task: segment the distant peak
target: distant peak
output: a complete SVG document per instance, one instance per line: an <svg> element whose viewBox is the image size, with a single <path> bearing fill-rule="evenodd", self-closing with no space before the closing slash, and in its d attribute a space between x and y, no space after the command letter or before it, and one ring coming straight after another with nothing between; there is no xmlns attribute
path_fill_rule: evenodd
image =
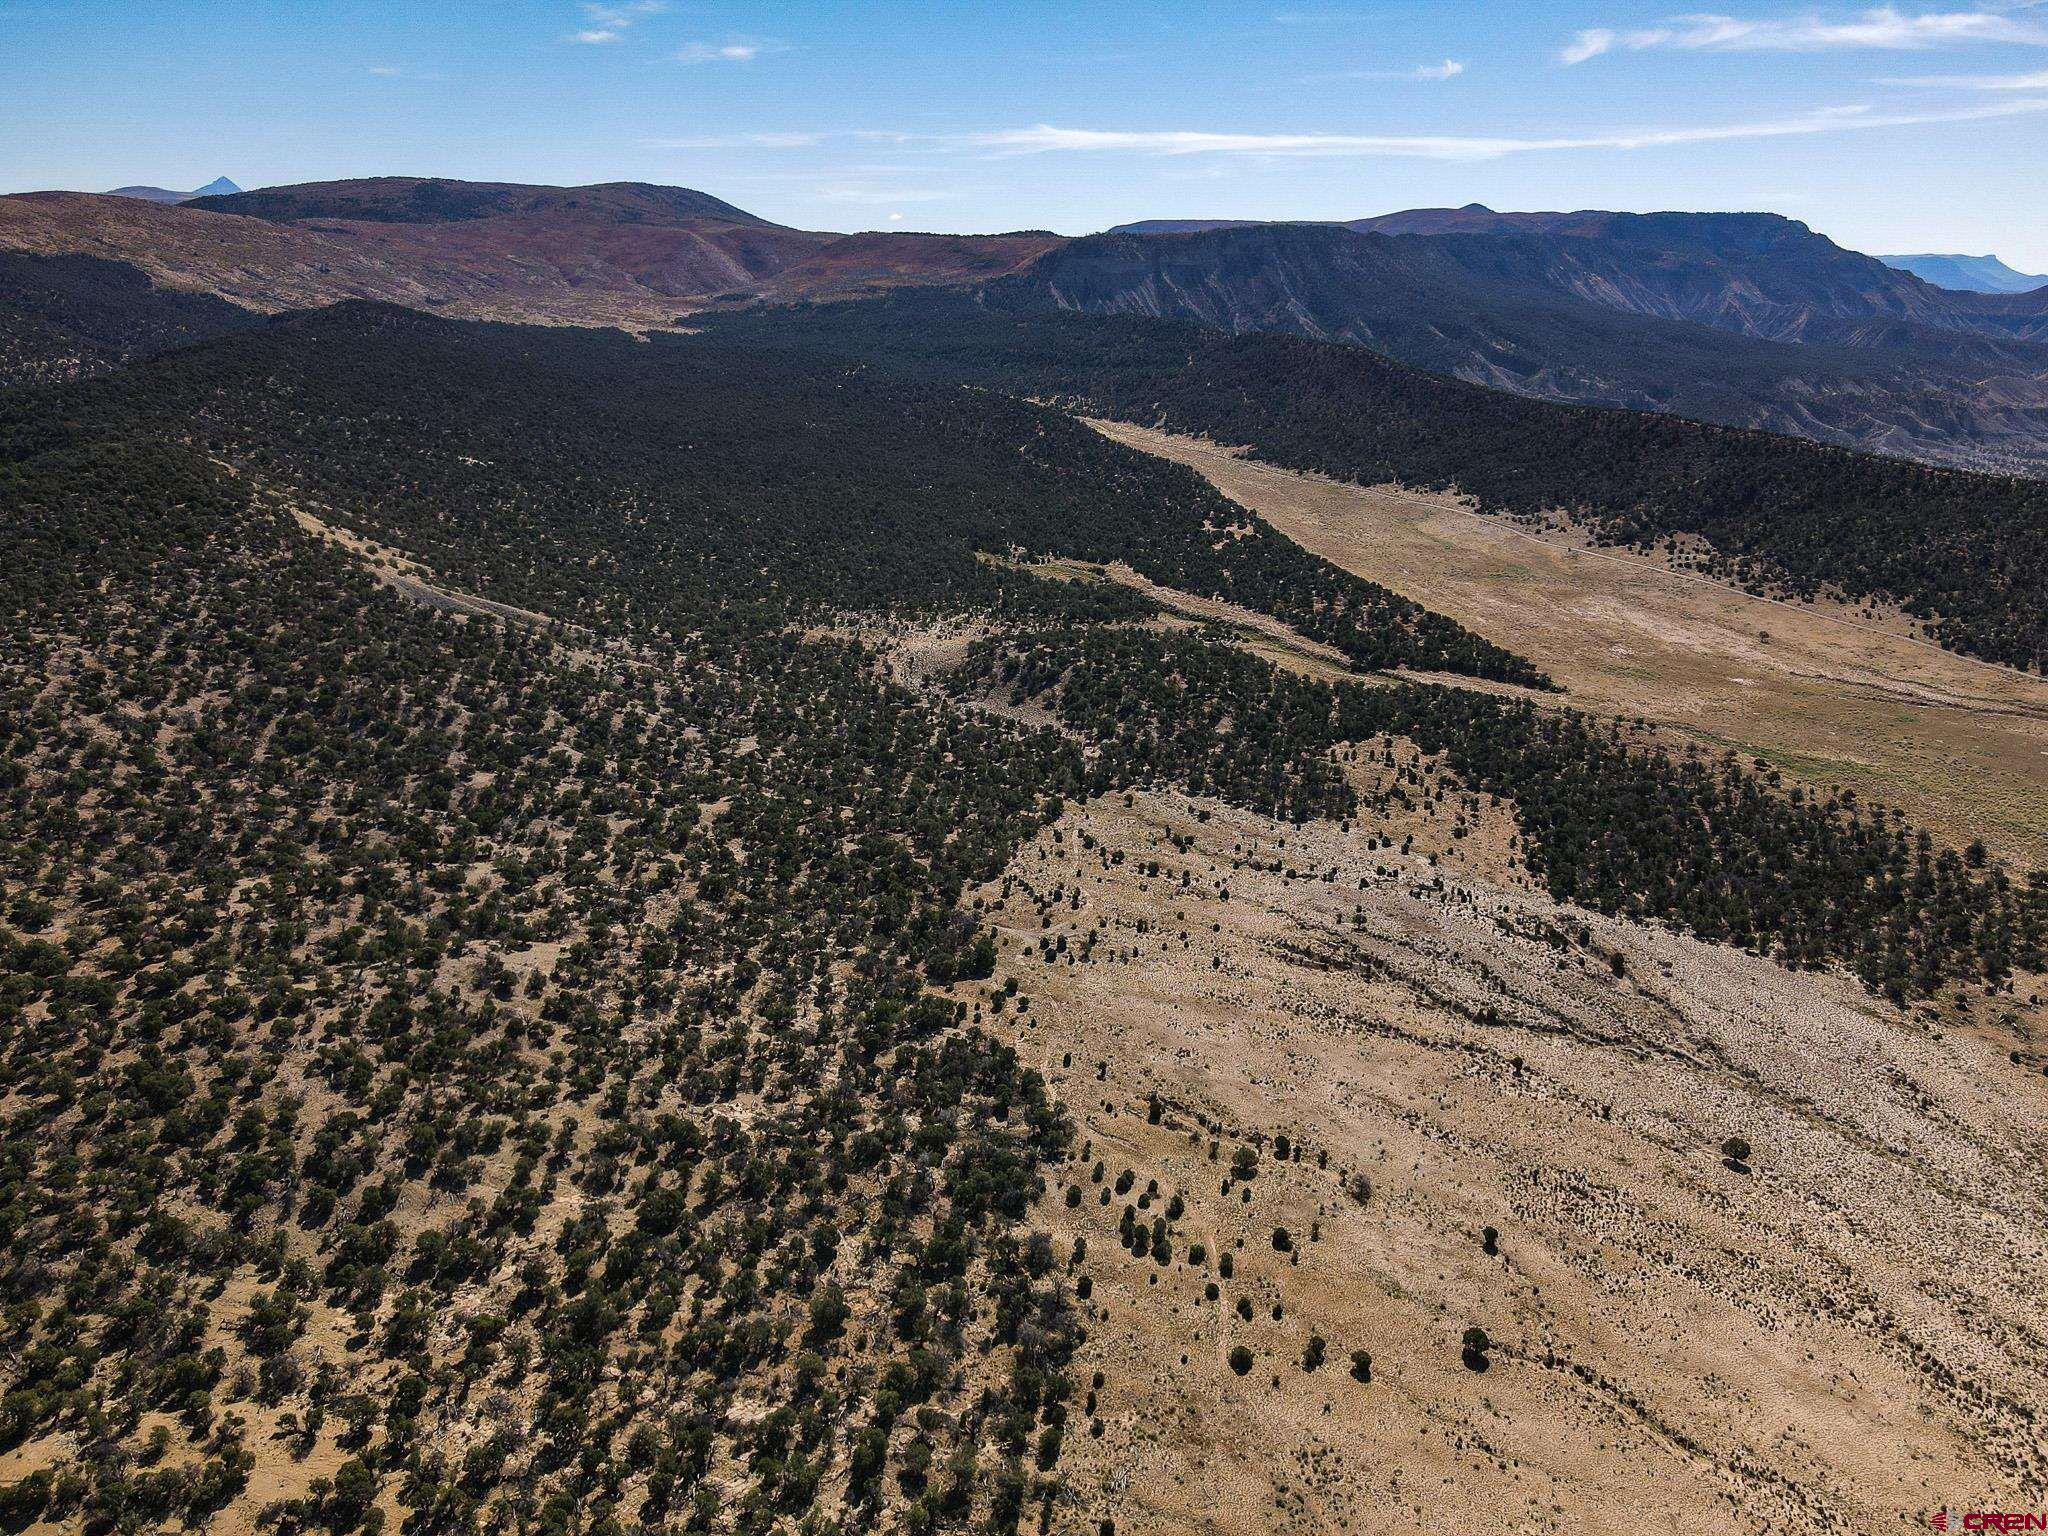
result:
<svg viewBox="0 0 2048 1536"><path fill-rule="evenodd" d="M1926 282L1955 291L1990 293L2014 293L2029 292L2048 285L2048 275L2030 274L2016 270L1993 254L1971 255L1956 253L1883 254L1877 258L1890 266L1910 273Z"/></svg>
<svg viewBox="0 0 2048 1536"><path fill-rule="evenodd" d="M113 189L108 195L169 204L176 204L204 197L239 193L242 189L224 176L194 191L182 191L151 185L131 185Z"/></svg>

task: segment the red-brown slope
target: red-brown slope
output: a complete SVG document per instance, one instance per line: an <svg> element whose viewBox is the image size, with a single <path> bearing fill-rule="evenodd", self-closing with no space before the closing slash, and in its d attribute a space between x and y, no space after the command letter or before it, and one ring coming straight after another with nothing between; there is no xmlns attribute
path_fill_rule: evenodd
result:
<svg viewBox="0 0 2048 1536"><path fill-rule="evenodd" d="M790 299L844 296L890 287L979 282L1009 275L1064 242L1065 238L1042 230L980 236L878 232L839 236L784 270L765 288L765 296Z"/></svg>
<svg viewBox="0 0 2048 1536"><path fill-rule="evenodd" d="M817 299L896 286L977 281L1009 273L1059 242L1049 233L961 236L885 233L843 235L778 227L700 193L627 184L589 188L537 188L388 179L275 190L179 206L71 192L0 197L0 250L89 255L131 263L163 286L214 295L265 311L316 306L348 298L380 299L466 318L654 327L714 300L756 296Z"/></svg>
<svg viewBox="0 0 2048 1536"><path fill-rule="evenodd" d="M282 223L319 218L359 221L436 224L519 214L566 213L597 221L673 224L697 221L775 228L770 222L695 189L626 182L567 187L409 177L380 177L289 185L194 198L197 207Z"/></svg>
<svg viewBox="0 0 2048 1536"><path fill-rule="evenodd" d="M208 293L264 312L312 306L354 297L426 306L433 296L432 275L394 269L388 262L312 231L113 195L43 192L0 197L0 249L43 255L88 255L131 264L167 288Z"/></svg>
<svg viewBox="0 0 2048 1536"><path fill-rule="evenodd" d="M444 312L480 318L662 324L692 303L726 293L752 293L782 270L838 237L767 226L711 222L664 225L618 223L551 211L436 224L318 219L280 226L320 236L396 270L436 274Z"/></svg>

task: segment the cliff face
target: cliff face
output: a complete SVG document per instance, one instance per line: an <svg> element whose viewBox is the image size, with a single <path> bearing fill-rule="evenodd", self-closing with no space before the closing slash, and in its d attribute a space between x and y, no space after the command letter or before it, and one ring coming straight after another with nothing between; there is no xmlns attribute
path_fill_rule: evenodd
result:
<svg viewBox="0 0 2048 1536"><path fill-rule="evenodd" d="M1989 295L1942 289L1773 214L1496 213L1484 208L1417 210L1342 225L1159 221L1072 241L1039 230L988 236L817 232L781 226L696 190L626 182L571 188L378 177L196 198L179 205L62 192L0 197L0 252L124 263L157 290L216 298L261 313L370 298L463 318L655 328L688 313L745 302L835 299L916 286L979 285L994 302L1182 318L1230 332L1277 331L1363 347L1424 368L1542 398L1662 410L1975 468L2048 474L2048 291ZM86 356L25 322L9 334L22 377Z"/></svg>
<svg viewBox="0 0 2048 1536"><path fill-rule="evenodd" d="M1771 215L1543 216L1579 222L1542 228L1462 222L1450 232L1389 233L1337 225L1265 225L1160 235L1110 234L1065 243L1000 288L1005 302L1188 319L1233 332L1279 331L1368 347L1411 364L1546 398L1653 408L1977 467L2048 469L2048 344L2048 316L2020 297L1950 294Z"/></svg>
<svg viewBox="0 0 2048 1536"><path fill-rule="evenodd" d="M1928 254L1887 255L1880 258L1888 265L1909 272L1938 287L1965 292L1995 294L2029 294L2048 287L2048 276L2018 272L1994 255Z"/></svg>

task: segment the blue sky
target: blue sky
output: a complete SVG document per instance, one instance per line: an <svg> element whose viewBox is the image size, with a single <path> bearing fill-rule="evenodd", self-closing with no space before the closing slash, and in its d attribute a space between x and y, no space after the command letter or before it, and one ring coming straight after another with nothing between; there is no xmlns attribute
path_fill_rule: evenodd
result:
<svg viewBox="0 0 2048 1536"><path fill-rule="evenodd" d="M2048 1L1944 0L1893 7L1592 0L1443 4L1286 0L1264 5L826 3L526 0L0 0L0 190L198 184L224 173L245 186L368 174L426 174L563 183L633 178L700 187L776 220L809 227L1084 231L1135 217L1350 217L1409 206L1482 202L1499 208L1768 209L1799 218L1860 250L1993 251L2029 271L2048 270Z"/></svg>

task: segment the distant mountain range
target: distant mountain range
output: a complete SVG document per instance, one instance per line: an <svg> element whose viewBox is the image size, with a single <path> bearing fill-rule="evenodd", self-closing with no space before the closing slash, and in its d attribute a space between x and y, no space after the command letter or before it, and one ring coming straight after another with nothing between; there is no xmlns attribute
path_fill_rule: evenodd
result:
<svg viewBox="0 0 2048 1536"><path fill-rule="evenodd" d="M55 192L0 197L0 249L45 255L86 254L133 264L165 287L204 292L268 313L353 298L379 299L463 318L647 326L669 326L678 314L719 302L849 296L899 285L982 281L1008 273L1060 242L1044 231L987 236L812 232L776 225L701 192L631 183L568 188L473 183L427 178L377 178L234 193L168 205L121 197Z"/></svg>
<svg viewBox="0 0 2048 1536"><path fill-rule="evenodd" d="M1958 294L1839 246L1791 219L1759 214L1500 213L1474 204L1317 225L1178 220L1170 232L1111 232L1066 243L1002 285L1009 294L1080 311L1181 317L1235 333L1277 331L1360 345L1418 366L1538 397L1645 408L1805 435L1818 440L1982 468L2048 469L2048 296Z"/></svg>
<svg viewBox="0 0 2048 1536"><path fill-rule="evenodd" d="M740 225L766 230L780 227L706 193L684 188L625 182L566 188L532 185L391 177L273 187L247 192L226 183L192 197L202 208L283 223L311 220L342 220L384 224L456 224L512 217L556 217L588 224L615 223L669 226L703 223Z"/></svg>
<svg viewBox="0 0 2048 1536"><path fill-rule="evenodd" d="M1950 254L1881 255L1880 260L1895 268L1910 272L1935 285L1957 291L1992 293L2021 293L2048 287L2048 275L2032 275L2018 272L1993 255L1974 256Z"/></svg>
<svg viewBox="0 0 2048 1536"><path fill-rule="evenodd" d="M240 193L242 189L226 177L221 177L194 191L179 191L151 185L133 185L115 189L106 195L124 197L165 204L180 204L204 197L227 195Z"/></svg>
<svg viewBox="0 0 2048 1536"><path fill-rule="evenodd" d="M967 286L1001 305L1182 318L1230 332L1277 331L1363 347L1438 372L1540 398L1654 409L1968 467L2048 473L2048 293L1960 292L1839 246L1797 222L1766 214L1501 213L1477 204L1321 224L1212 220L1149 221L1074 240L1037 230L985 236L805 231L776 224L701 191L628 182L568 188L423 178L380 178L200 195L175 205L128 197L49 192L0 198L0 252L100 260L141 274L158 287L267 313L365 297L468 318L662 328L697 310L871 296L900 287ZM115 309L70 326L81 368L122 338L122 353L195 324L188 310L132 318L133 285L73 269L42 279L18 262L5 277L23 313L49 288L53 312L85 316L84 295L105 296ZM50 349L44 325L15 372L30 377Z"/></svg>

